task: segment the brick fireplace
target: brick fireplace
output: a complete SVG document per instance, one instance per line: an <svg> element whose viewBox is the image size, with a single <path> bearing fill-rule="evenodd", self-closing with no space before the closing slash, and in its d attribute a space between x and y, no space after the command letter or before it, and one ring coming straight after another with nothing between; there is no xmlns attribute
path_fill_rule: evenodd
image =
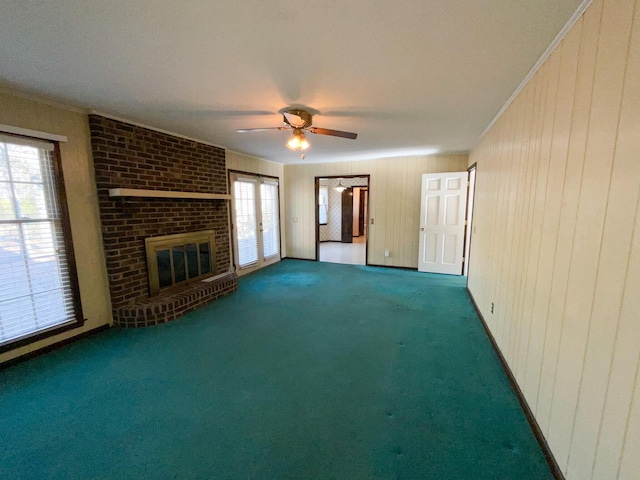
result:
<svg viewBox="0 0 640 480"><path fill-rule="evenodd" d="M90 115L89 120L106 260L113 312L114 324L126 327L138 327L167 322L237 289L237 276L232 272L229 239L229 201L212 197L227 194L225 155L224 149L189 140L97 115ZM189 282L162 289L154 295L150 289L145 243L150 238L192 233L213 230L215 249L211 252L214 277L202 280L202 276ZM167 192L186 197L205 197L201 198L180 198L156 196ZM109 196L117 191L118 196Z"/></svg>

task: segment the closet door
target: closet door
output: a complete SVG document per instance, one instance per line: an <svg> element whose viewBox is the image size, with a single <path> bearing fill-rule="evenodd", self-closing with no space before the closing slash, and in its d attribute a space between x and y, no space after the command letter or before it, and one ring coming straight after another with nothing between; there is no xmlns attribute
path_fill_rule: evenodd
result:
<svg viewBox="0 0 640 480"><path fill-rule="evenodd" d="M233 201L233 218L234 256L237 273L241 275L257 269L280 260L279 207L278 179L267 178L246 174L232 173L231 178Z"/></svg>

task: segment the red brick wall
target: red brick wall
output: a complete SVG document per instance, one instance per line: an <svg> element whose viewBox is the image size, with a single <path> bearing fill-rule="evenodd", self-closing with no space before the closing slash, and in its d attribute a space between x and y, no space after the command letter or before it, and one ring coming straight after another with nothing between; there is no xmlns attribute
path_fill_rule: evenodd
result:
<svg viewBox="0 0 640 480"><path fill-rule="evenodd" d="M148 237L213 229L216 234L218 272L226 271L230 262L230 253L228 226L228 203L220 200L210 200L139 198L127 198L120 200L108 197L109 188L134 188L227 194L225 155L224 149L173 136L97 115L90 115L89 120L105 252L113 310L149 297L144 239Z"/></svg>

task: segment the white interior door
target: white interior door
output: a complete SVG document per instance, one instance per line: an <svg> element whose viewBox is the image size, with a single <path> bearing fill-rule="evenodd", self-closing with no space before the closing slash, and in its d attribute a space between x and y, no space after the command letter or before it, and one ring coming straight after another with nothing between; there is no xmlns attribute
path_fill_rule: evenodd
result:
<svg viewBox="0 0 640 480"><path fill-rule="evenodd" d="M420 226L418 271L462 275L462 268L465 224L465 213L467 193L467 172L451 172L453 173L422 174L422 180Z"/></svg>
<svg viewBox="0 0 640 480"><path fill-rule="evenodd" d="M238 274L244 274L280 260L279 196L277 179L265 178L249 175L232 173L231 177L233 201L233 221L234 255L235 263Z"/></svg>

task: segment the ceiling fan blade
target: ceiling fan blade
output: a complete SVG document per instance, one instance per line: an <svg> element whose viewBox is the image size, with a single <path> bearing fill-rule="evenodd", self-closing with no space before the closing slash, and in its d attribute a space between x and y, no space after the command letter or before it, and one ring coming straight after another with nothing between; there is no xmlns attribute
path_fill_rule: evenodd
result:
<svg viewBox="0 0 640 480"><path fill-rule="evenodd" d="M258 128L240 129L236 129L237 133L242 133L255 132L271 130L288 130L288 128L284 127L264 127L262 128Z"/></svg>
<svg viewBox="0 0 640 480"><path fill-rule="evenodd" d="M352 139L356 139L358 134L356 133L347 132L334 130L315 127L311 127L306 130L315 134L334 136L343 138Z"/></svg>

